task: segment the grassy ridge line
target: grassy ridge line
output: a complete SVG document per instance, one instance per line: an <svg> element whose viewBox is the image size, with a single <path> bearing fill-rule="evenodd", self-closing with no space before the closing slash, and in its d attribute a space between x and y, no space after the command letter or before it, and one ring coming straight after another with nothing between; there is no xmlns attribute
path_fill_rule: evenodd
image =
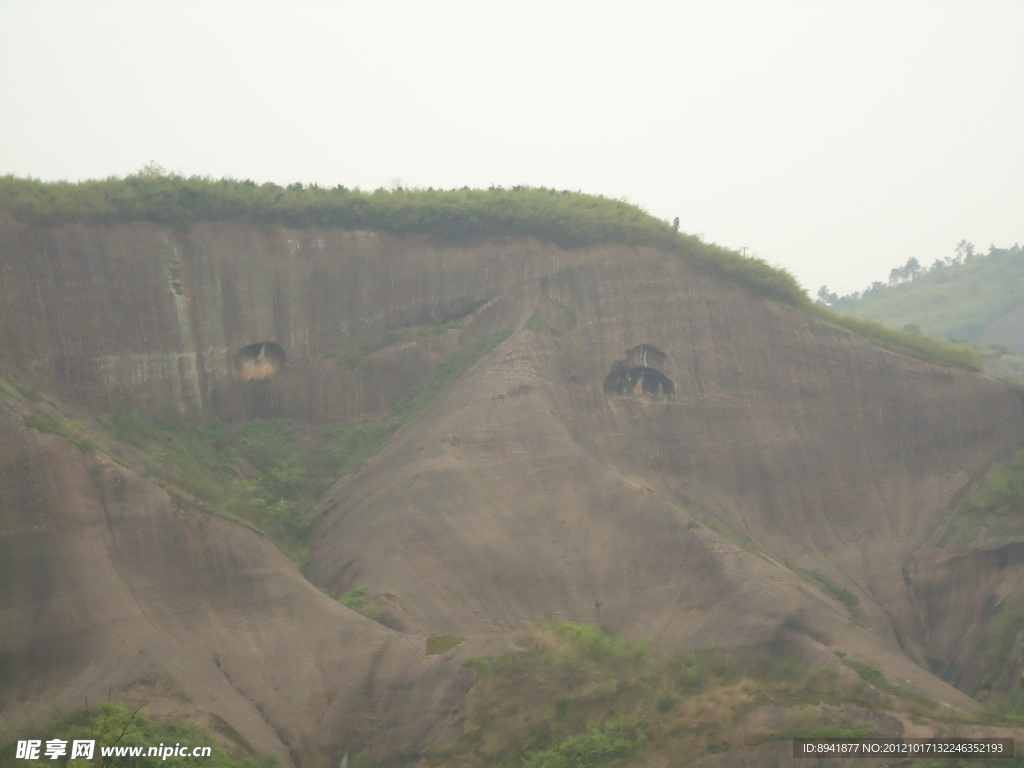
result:
<svg viewBox="0 0 1024 768"><path fill-rule="evenodd" d="M873 321L838 314L819 305L810 305L805 309L813 315L877 342L886 347L922 360L936 363L972 372L979 372L983 369L980 359L975 351L968 346L950 343L932 337L900 331L887 327Z"/></svg>
<svg viewBox="0 0 1024 768"><path fill-rule="evenodd" d="M599 196L530 187L440 190L402 189L364 192L339 186L330 189L299 184L283 187L270 183L151 174L80 182L44 182L7 176L0 179L0 211L16 220L34 224L111 224L148 221L184 228L198 221L248 221L277 226L364 229L393 233L429 233L451 238L490 236L536 236L570 248L604 242L658 245L669 244L674 234L670 226L628 203Z"/></svg>
<svg viewBox="0 0 1024 768"><path fill-rule="evenodd" d="M676 254L699 269L739 285L757 295L802 309L867 337L930 361L973 371L982 370L974 353L962 348L836 314L815 306L789 271L676 231L671 225L626 202L582 193L532 187L440 190L404 189L363 192L339 186L330 189L296 184L285 187L270 183L144 173L127 177L79 182L47 182L10 176L0 177L0 220L5 218L30 224L55 225L72 223L113 224L149 221L184 229L199 221L245 221L271 226L363 229L398 234L429 234L449 241L485 237L535 237L568 248L610 243L658 248Z"/></svg>

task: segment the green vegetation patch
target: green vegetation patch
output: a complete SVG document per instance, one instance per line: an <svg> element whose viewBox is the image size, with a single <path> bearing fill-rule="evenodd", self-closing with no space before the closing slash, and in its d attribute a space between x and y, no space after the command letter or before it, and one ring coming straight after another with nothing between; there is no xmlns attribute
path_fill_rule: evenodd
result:
<svg viewBox="0 0 1024 768"><path fill-rule="evenodd" d="M968 346L945 341L917 333L896 330L873 321L838 314L817 304L811 311L819 317L879 343L883 346L904 354L908 354L919 359L972 372L982 371L982 363L976 352Z"/></svg>
<svg viewBox="0 0 1024 768"><path fill-rule="evenodd" d="M179 497L183 503L248 524L275 540L285 551L303 565L309 558L303 540L309 527L316 517L316 502L337 478L357 468L385 440L387 429L374 421L309 431L286 421L257 419L235 428L213 420L200 424L160 421L138 413L122 413L104 417L103 423L115 437L140 449L147 472Z"/></svg>
<svg viewBox="0 0 1024 768"><path fill-rule="evenodd" d="M363 612L368 606L370 601L366 594L366 587L360 586L348 591L338 597L338 602L347 607L357 612Z"/></svg>
<svg viewBox="0 0 1024 768"><path fill-rule="evenodd" d="M293 443L280 424L251 424L238 431L230 431L227 426L215 421L197 425L180 422L161 422L139 413L122 413L105 417L104 424L115 437L142 450L147 472L163 484L183 502L187 501L205 511L247 522L278 541L294 557L300 557L302 512L295 507L298 501L293 495L300 480L293 476L289 483L285 477L295 469L290 464L292 456L270 458L270 454L283 443L291 450ZM263 437L274 434L276 445L263 446L262 452L255 450L261 432ZM248 451L258 460L250 464L242 455Z"/></svg>
<svg viewBox="0 0 1024 768"><path fill-rule="evenodd" d="M1021 634L1024 630L1024 608L1006 608L993 619L989 628L984 659L984 684L991 684L1002 673L1019 641Z"/></svg>
<svg viewBox="0 0 1024 768"><path fill-rule="evenodd" d="M568 737L550 749L528 753L522 760L522 768L577 768L581 766L595 766L607 764L635 751L647 741L646 723L638 717L612 718L602 722L591 720L583 732Z"/></svg>
<svg viewBox="0 0 1024 768"><path fill-rule="evenodd" d="M27 737L42 740L44 749L48 740L57 739L67 742L65 756L50 760L41 749L39 760L18 760L17 765L31 768L57 765L70 768L91 768L95 766L133 766L137 768L183 768L197 766L208 768L272 768L279 763L273 756L254 754L246 746L238 745L231 752L218 745L212 734L181 719L152 719L114 702L108 702L103 705L74 715L40 731L42 735ZM188 748L210 747L210 756L187 756L150 757L145 755L148 748L160 745L171 747L177 745ZM96 741L92 761L81 758L69 760L74 740ZM142 756L101 756L104 746L120 749L143 748ZM1 754L14 756L16 747L12 744L4 747Z"/></svg>
<svg viewBox="0 0 1024 768"><path fill-rule="evenodd" d="M803 570L800 572L816 581L829 594L845 606L852 617L855 616L854 610L859 603L859 599L852 593L827 576L817 571L811 570Z"/></svg>
<svg viewBox="0 0 1024 768"><path fill-rule="evenodd" d="M511 328L483 335L468 347L446 356L426 386L402 400L386 419L331 425L318 430L283 420L252 420L237 428L212 419L199 425L180 421L160 421L138 413L123 413L102 417L103 424L115 437L141 450L144 468L183 503L248 524L276 541L286 553L304 566L310 556L303 540L318 515L317 503L334 482L357 469L386 442L389 436L465 373L482 356L511 334ZM75 439L76 432L67 425L37 416L28 425Z"/></svg>
<svg viewBox="0 0 1024 768"><path fill-rule="evenodd" d="M40 432L57 435L70 441L85 453L95 450L95 445L85 436L85 425L81 422L71 420L59 417L53 417L38 413L29 413L24 418L25 425Z"/></svg>
<svg viewBox="0 0 1024 768"><path fill-rule="evenodd" d="M1024 534L1024 448L1020 448L1009 460L990 469L972 491L962 500L937 546L944 547L954 535L963 544L972 544L983 530L988 533L987 539L1003 537L1015 537Z"/></svg>
<svg viewBox="0 0 1024 768"><path fill-rule="evenodd" d="M735 532L723 523L705 512L696 510L691 507L686 507L685 511L692 517L723 538L753 554L763 556L763 551L750 539Z"/></svg>
<svg viewBox="0 0 1024 768"><path fill-rule="evenodd" d="M4 380L0 378L0 392L9 397L16 399L19 397L20 393L13 385L9 384Z"/></svg>
<svg viewBox="0 0 1024 768"><path fill-rule="evenodd" d="M849 658L843 658L842 663L854 670L867 682L879 690L907 701L922 704L931 704L927 700L895 684L889 682L879 670L869 664Z"/></svg>
<svg viewBox="0 0 1024 768"><path fill-rule="evenodd" d="M538 621L517 650L499 656L468 661L478 677L466 700L465 734L455 745L444 744L444 756L450 765L537 768L600 765L684 765L708 754L800 736L850 737L868 735L871 728L837 707L820 707L822 702L839 705L852 703L853 710L877 706L880 696L864 683L841 682L837 667L812 669L798 659L750 650L710 650L653 656L646 643L632 643L591 626L557 621ZM755 707L766 705L795 713L771 728L747 726L748 716Z"/></svg>
<svg viewBox="0 0 1024 768"><path fill-rule="evenodd" d="M465 640L465 638L449 635L433 636L427 639L426 644L426 655L429 656L442 654L455 647Z"/></svg>

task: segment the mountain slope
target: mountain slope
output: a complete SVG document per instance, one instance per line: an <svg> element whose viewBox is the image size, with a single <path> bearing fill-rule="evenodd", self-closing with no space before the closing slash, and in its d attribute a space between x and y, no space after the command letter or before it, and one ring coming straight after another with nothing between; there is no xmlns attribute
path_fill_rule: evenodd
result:
<svg viewBox="0 0 1024 768"><path fill-rule="evenodd" d="M500 300L523 305L520 330L382 450L361 472L336 485L324 522L314 535L312 579L336 592L358 585L398 596L394 610L403 627L471 636L510 630L539 615L597 622L617 631L648 636L666 647L768 642L796 626L827 645L841 644L844 633L859 634L840 605L827 605L798 573L815 570L844 585L861 601L856 615L884 639L871 652L897 651L923 662L921 627L902 570L948 515L951 502L996 457L1020 441L1021 398L1018 389L965 373L943 370L880 350L847 332L748 297L652 254L617 264L581 265L550 280L506 285ZM617 360L642 343L665 353L659 368L674 384L674 396L606 395L601 385ZM560 335L528 328L532 313L551 314L572 306L576 326Z"/></svg>
<svg viewBox="0 0 1024 768"><path fill-rule="evenodd" d="M839 664L837 652L879 668L888 680L915 694L967 710L985 675L979 656L1000 616L1022 601L1019 547L1012 541L963 549L941 542L957 500L1024 440L1024 399L1016 385L906 357L654 247L607 243L572 249L525 237L460 241L336 229L286 230L239 222L202 222L180 230L144 222L111 226L0 225L4 371L23 393L3 387L0 499L0 714L12 736L34 732L55 704L80 708L113 694L221 727L226 740L278 755L286 765L335 766L346 754L371 746L374 758L417 761L430 745L459 738L474 674L462 660L507 651L538 616L595 623L663 650L756 646L818 664ZM359 471L341 478L320 503L323 517L307 538L313 559L305 575L267 539L238 522L212 516L157 472L140 452L104 432L99 414L132 409L175 419L286 419L303 429L375 419L389 440ZM1017 692L1019 658L1009 654L992 689ZM361 587L377 622L332 599ZM47 434L45 418L81 421L85 436ZM428 637L467 639L443 653L427 655ZM927 668L936 654L945 665L946 682Z"/></svg>

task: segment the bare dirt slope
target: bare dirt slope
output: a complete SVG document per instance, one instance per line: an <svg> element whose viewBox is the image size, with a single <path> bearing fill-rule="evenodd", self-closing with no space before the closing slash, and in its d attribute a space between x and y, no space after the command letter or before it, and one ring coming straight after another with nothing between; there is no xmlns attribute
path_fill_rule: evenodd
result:
<svg viewBox="0 0 1024 768"><path fill-rule="evenodd" d="M839 651L878 666L891 681L937 701L969 708L987 622L1005 606L1021 602L1020 549L967 553L938 548L939 531L972 481L1024 440L1024 399L1015 385L914 360L704 274L657 250L611 246L571 251L532 241L507 240L459 246L368 233L272 231L211 223L183 235L151 226L4 229L1 233L4 362L20 380L97 410L138 407L161 413L285 416L314 424L385 413L432 377L446 351L511 331L506 340L396 433L360 471L340 481L323 501L324 517L309 539L314 558L306 576L265 538L234 522L192 513L127 465L24 425L30 402L5 394L0 431L0 715L11 733L114 694L215 725L230 742L278 754L286 764L334 767L346 750L372 745L376 756L411 754L458 734L461 700L472 678L462 659L507 648L534 617L593 622L664 649L757 644L822 660ZM239 353L279 345L281 366L268 385L270 410L256 409L231 371ZM332 597L362 585L382 608L377 623L342 607ZM374 341L388 330L424 325L453 326L430 342ZM470 639L445 655L426 657L424 640L442 633ZM943 654L961 691L927 670L927 653ZM351 365L336 362L362 342L372 351Z"/></svg>

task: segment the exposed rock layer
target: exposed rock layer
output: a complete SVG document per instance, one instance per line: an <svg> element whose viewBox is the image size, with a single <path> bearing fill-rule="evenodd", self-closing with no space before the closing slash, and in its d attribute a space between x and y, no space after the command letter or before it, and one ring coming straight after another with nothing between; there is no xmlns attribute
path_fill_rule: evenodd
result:
<svg viewBox="0 0 1024 768"><path fill-rule="evenodd" d="M181 234L143 224L122 227L0 228L3 349L7 366L23 381L97 410L138 408L160 413L285 416L314 424L384 414L430 379L443 355L507 328L513 335L396 434L360 472L339 482L324 502L325 516L312 537L311 581L333 595L359 585L389 597L381 625L343 608L313 587L273 545L240 525L179 511L164 492L126 468L20 423L27 403L6 397L0 451L3 522L0 543L0 714L17 729L44 716L54 702L95 702L112 690L227 723L249 744L305 766L335 765L345 748L373 743L378 755L410 752L457 732L458 702L470 679L459 660L506 644L536 615L592 621L665 648L760 644L821 655L830 647L876 663L908 689L956 706L968 698L926 670L925 651L947 654L952 680L971 691L986 623L1000 606L1020 602L1022 585L1002 577L997 554L944 555L931 542L968 486L1024 438L1024 401L1014 385L913 360L693 270L675 257L649 249L612 246L571 251L524 239L441 247L426 238L337 231L278 231L238 224L203 224ZM387 331L457 321L458 327L416 345L389 340ZM472 641L440 657L424 658L423 637L451 633ZM840 585L860 600L851 613L806 575L815 572ZM604 388L617 360L638 373L631 387Z"/></svg>

